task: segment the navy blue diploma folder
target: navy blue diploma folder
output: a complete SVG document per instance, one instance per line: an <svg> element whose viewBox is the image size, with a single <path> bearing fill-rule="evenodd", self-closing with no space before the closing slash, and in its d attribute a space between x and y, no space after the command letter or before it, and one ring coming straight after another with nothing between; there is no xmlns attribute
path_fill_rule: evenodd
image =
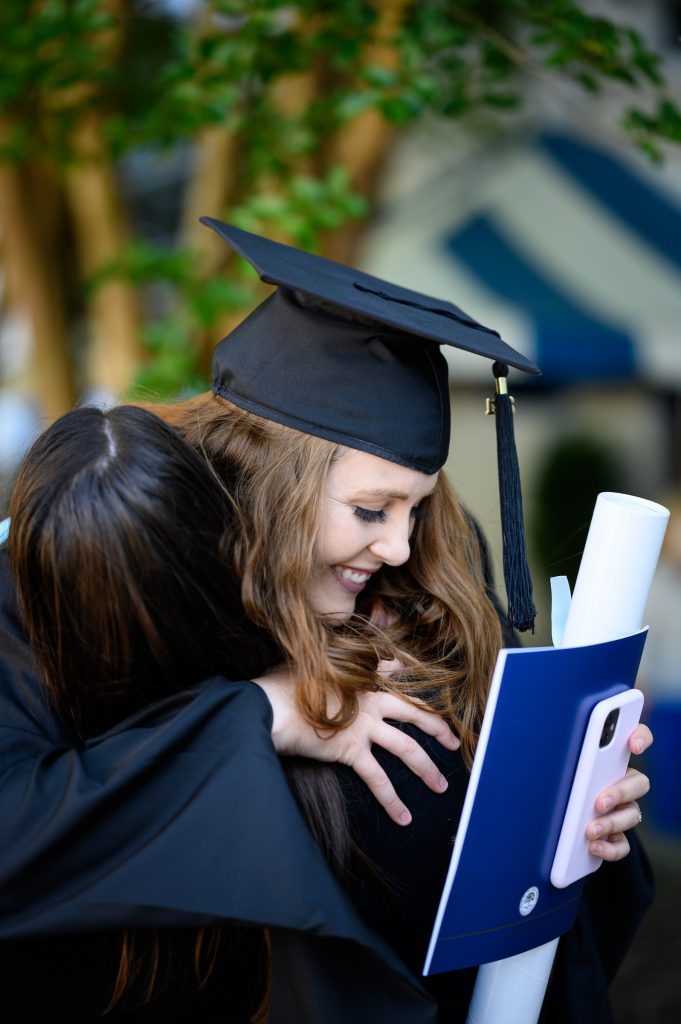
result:
<svg viewBox="0 0 681 1024"><path fill-rule="evenodd" d="M647 631L643 630L620 640L582 647L502 650L499 655L451 861L424 968L424 974L439 973L503 959L544 944L568 930L574 921L584 879L558 890L550 882L551 869L589 716L597 703L634 685Z"/></svg>

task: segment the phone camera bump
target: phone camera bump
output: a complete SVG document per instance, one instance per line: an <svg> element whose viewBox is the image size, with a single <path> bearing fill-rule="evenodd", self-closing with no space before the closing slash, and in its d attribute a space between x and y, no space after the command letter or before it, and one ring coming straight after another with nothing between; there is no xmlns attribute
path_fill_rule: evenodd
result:
<svg viewBox="0 0 681 1024"><path fill-rule="evenodd" d="M608 745L613 738L616 726L619 716L619 709L615 708L609 713L605 721L603 728L599 745L602 748Z"/></svg>

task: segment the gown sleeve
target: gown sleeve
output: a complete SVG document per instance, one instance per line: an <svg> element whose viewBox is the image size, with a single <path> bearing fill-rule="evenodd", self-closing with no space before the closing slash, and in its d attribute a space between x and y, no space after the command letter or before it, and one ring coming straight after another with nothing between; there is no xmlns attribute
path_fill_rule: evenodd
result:
<svg viewBox="0 0 681 1024"><path fill-rule="evenodd" d="M550 983L539 1024L612 1024L613 1019L608 989L623 961L643 917L654 898L654 884L649 862L637 835L628 832L631 854L620 862L603 864L585 883L576 920L571 930L561 937Z"/></svg>
<svg viewBox="0 0 681 1024"><path fill-rule="evenodd" d="M437 1010L421 986L384 942L369 931L337 884L298 812L271 742L271 709L262 691L252 683L213 678L196 689L172 696L132 716L115 728L80 747L69 742L45 702L18 614L6 548L0 550L0 939L7 940L121 928L191 927L226 921L273 928L272 1021L327 1021L337 1024L351 1019L373 1024L374 1020L346 984L348 975L368 959L374 969L363 973L374 999L388 999L399 1024L433 1024ZM292 969L298 981L293 988L285 976Z"/></svg>

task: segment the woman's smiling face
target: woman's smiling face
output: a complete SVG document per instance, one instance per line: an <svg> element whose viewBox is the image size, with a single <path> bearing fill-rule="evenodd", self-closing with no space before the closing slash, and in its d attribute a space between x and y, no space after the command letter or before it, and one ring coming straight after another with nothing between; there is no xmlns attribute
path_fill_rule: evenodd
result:
<svg viewBox="0 0 681 1024"><path fill-rule="evenodd" d="M405 563L411 554L409 540L421 501L434 491L438 474L428 475L361 451L347 450L331 465L326 479L322 521L318 546L317 568L310 583L308 595L313 610L335 622L345 621L353 615L357 595L362 591L373 574L385 564L395 566Z"/></svg>

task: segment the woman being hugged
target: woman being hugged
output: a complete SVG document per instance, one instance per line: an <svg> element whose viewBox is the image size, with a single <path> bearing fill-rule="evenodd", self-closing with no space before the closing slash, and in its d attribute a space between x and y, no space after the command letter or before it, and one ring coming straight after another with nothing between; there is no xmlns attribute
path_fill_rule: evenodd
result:
<svg viewBox="0 0 681 1024"><path fill-rule="evenodd" d="M421 700L455 726L463 749L433 754L451 785L446 805L414 787L412 779L384 754L377 757L413 815L403 812L402 823L413 822L402 837L392 822L380 820L345 770L298 764L288 773L314 831L367 921L390 942L415 972L420 970L446 870L474 749L494 664L501 642L513 643L513 631L494 598L483 540L441 473L449 445L448 368L438 346L448 343L532 372L531 363L457 308L215 222L206 222L255 265L263 279L280 286L215 350L212 393L159 410L216 467L239 506L243 530L235 545L244 602L251 619L273 633L286 658L283 668L260 681L274 701L280 687L293 688L297 709L316 730L337 729L357 715L357 694L374 687ZM622 917L611 918L611 890L599 910L599 881L587 906L606 949L584 954L592 969L591 991L582 994L572 1016L583 1021L588 1004L596 1015L608 1010L605 984L649 896L646 878L639 878L638 850L624 870L611 869L614 889L621 888ZM591 851L609 861L620 861L630 850L624 832L639 823L637 799L647 791L648 780L633 769L596 802L601 815L590 825ZM425 981L450 1021L465 1011L470 975ZM519 589L506 580L513 623L528 628L532 608L521 572ZM629 741L638 753L650 742L649 730L641 726ZM562 995L555 1019L570 1003ZM503 377L508 367L495 363L495 375Z"/></svg>

